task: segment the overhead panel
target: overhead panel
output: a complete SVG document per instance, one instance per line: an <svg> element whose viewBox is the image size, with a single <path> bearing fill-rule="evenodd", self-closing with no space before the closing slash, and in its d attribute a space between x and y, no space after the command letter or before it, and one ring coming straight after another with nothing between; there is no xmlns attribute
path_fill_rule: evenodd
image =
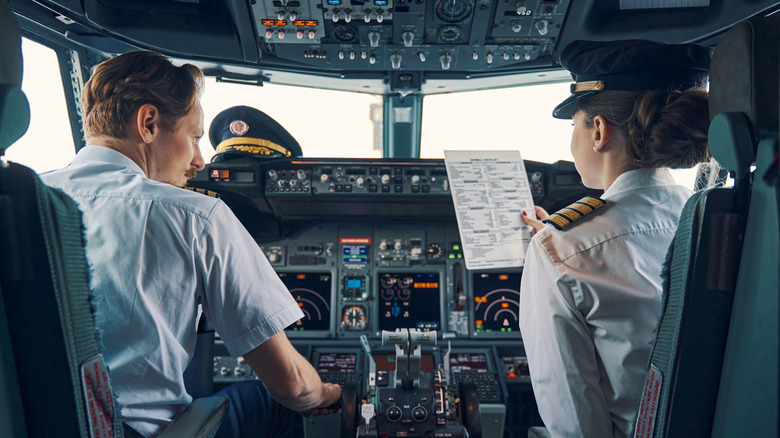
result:
<svg viewBox="0 0 780 438"><path fill-rule="evenodd" d="M440 0L436 1L386 0L361 1L353 0L285 1L262 0L253 4L252 9L265 61L292 62L310 65L319 69L353 72L390 71L467 72L512 70L530 63L552 66L552 54L571 0L500 1L482 0Z"/></svg>

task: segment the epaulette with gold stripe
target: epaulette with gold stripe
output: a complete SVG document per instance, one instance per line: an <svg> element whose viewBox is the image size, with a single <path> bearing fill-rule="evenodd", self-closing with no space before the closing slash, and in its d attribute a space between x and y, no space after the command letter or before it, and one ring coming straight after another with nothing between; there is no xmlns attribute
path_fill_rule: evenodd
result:
<svg viewBox="0 0 780 438"><path fill-rule="evenodd" d="M193 187L187 186L185 186L181 188L192 191L212 197L217 198L219 198L219 194L216 192L200 188Z"/></svg>
<svg viewBox="0 0 780 438"><path fill-rule="evenodd" d="M605 205L606 201L594 196L587 196L552 214L541 222L548 224L559 230L563 230L574 222L589 214Z"/></svg>

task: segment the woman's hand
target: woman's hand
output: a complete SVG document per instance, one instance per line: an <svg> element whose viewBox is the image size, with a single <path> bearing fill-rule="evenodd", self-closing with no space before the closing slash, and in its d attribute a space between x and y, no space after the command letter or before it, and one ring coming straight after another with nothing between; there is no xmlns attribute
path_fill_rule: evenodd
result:
<svg viewBox="0 0 780 438"><path fill-rule="evenodd" d="M541 207L535 205L534 209L537 219L534 219L530 216L523 210L522 219L525 223L533 228L537 232L546 226L541 221L549 217L548 212Z"/></svg>

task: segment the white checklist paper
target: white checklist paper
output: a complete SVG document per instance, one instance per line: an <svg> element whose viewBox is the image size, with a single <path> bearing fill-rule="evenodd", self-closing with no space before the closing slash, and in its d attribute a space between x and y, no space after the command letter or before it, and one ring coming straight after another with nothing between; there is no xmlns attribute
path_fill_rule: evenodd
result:
<svg viewBox="0 0 780 438"><path fill-rule="evenodd" d="M533 200L524 164L519 151L444 151L446 167L458 224L466 267L470 270L516 267L523 266L527 247L531 237L530 228L521 220L522 211L535 218Z"/></svg>

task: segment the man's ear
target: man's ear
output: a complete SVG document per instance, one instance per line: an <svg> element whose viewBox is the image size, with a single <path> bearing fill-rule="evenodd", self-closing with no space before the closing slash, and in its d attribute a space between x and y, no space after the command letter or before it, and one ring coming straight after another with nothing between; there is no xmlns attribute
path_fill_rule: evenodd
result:
<svg viewBox="0 0 780 438"><path fill-rule="evenodd" d="M153 104L145 104L140 107L136 114L136 118L135 123L137 131L144 143L149 144L153 141L155 136L158 135L160 128L160 117L158 109Z"/></svg>
<svg viewBox="0 0 780 438"><path fill-rule="evenodd" d="M609 124L603 116L598 115L593 118L593 128L592 135L593 137L594 149L598 151L603 151L611 139L614 134L614 130L613 126Z"/></svg>

